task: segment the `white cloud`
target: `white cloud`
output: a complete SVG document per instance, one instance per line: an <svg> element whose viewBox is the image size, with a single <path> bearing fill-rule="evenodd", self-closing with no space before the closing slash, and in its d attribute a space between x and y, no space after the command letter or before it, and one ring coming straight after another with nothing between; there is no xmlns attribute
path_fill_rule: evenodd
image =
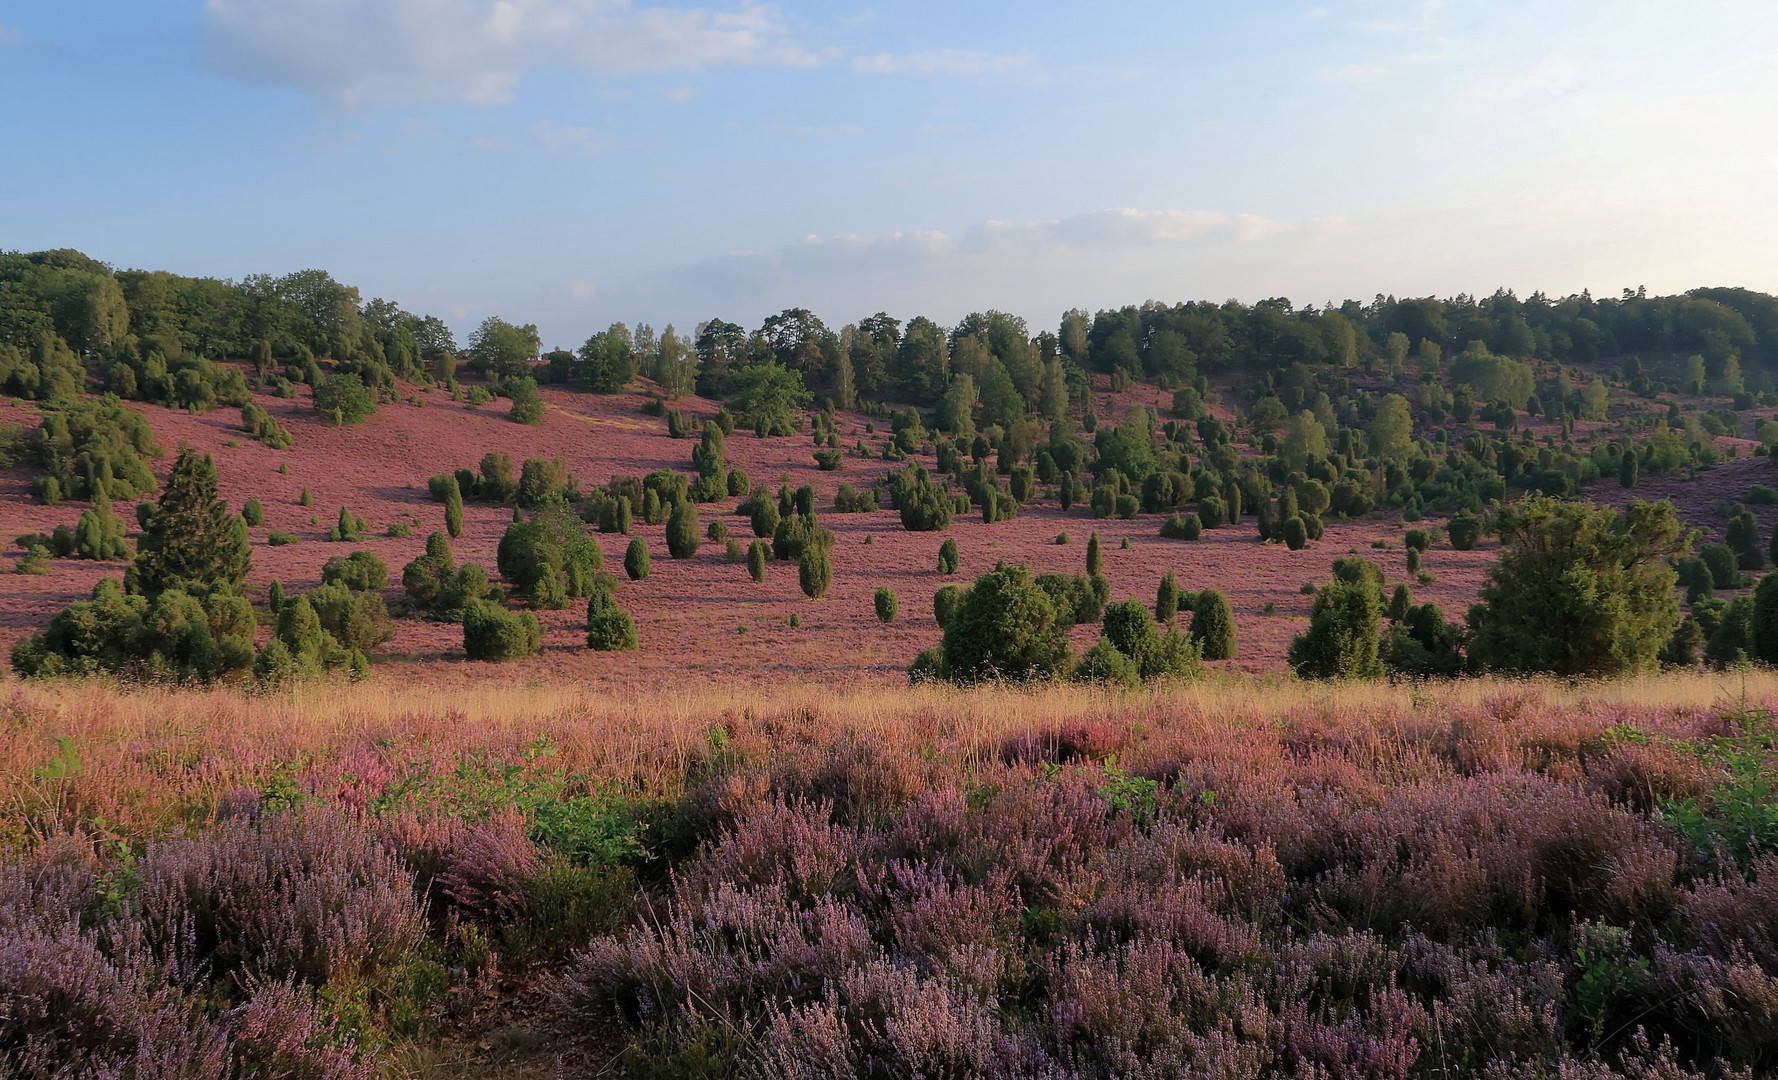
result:
<svg viewBox="0 0 1778 1080"><path fill-rule="evenodd" d="M537 122L529 125L526 130L528 135L547 150L555 152L571 149L588 149L592 147L592 128L583 126L564 125L547 122Z"/></svg>
<svg viewBox="0 0 1778 1080"><path fill-rule="evenodd" d="M1008 74L1030 66L1035 58L1028 52L996 53L974 50L939 49L903 54L882 54L855 58L851 63L852 71L871 74L964 75L975 76Z"/></svg>
<svg viewBox="0 0 1778 1080"><path fill-rule="evenodd" d="M721 66L808 66L820 58L795 40L774 6L752 3L724 11L688 7L638 6L626 0L207 0L206 58L212 66L244 79L290 86L347 105L430 100L509 102L526 74L543 67L565 67L596 75L698 70Z"/></svg>
<svg viewBox="0 0 1778 1080"><path fill-rule="evenodd" d="M1319 69L1316 76L1323 82L1339 84L1357 84L1375 81L1389 73L1382 65L1352 64L1336 67Z"/></svg>

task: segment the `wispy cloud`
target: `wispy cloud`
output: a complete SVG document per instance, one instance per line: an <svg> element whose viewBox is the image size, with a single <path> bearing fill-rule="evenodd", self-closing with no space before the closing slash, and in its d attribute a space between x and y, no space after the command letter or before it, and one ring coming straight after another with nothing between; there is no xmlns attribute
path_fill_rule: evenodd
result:
<svg viewBox="0 0 1778 1080"><path fill-rule="evenodd" d="M347 106L405 101L452 100L480 103L511 101L524 77L539 68L564 67L599 76L702 69L724 66L810 66L821 62L818 55L797 41L775 6L749 3L728 12L691 7L635 6L623 0L327 0L206 0L205 55L211 66L246 80L287 85Z"/></svg>
<svg viewBox="0 0 1778 1080"><path fill-rule="evenodd" d="M1029 52L997 53L974 50L940 49L901 54L882 53L853 59L850 66L854 72L887 75L904 74L927 75L955 75L978 76L1007 74L1032 66L1035 57Z"/></svg>
<svg viewBox="0 0 1778 1080"><path fill-rule="evenodd" d="M526 130L530 138L549 151L556 152L572 149L590 149L593 145L593 132L590 127L558 124L550 122L536 122L529 125Z"/></svg>
<svg viewBox="0 0 1778 1080"><path fill-rule="evenodd" d="M1351 64L1337 67L1319 69L1316 74L1320 81L1338 84L1357 84L1375 81L1388 74L1388 69L1382 65L1370 64Z"/></svg>
<svg viewBox="0 0 1778 1080"><path fill-rule="evenodd" d="M14 44L22 41L22 34L16 29L2 25L0 25L0 45L5 45Z"/></svg>

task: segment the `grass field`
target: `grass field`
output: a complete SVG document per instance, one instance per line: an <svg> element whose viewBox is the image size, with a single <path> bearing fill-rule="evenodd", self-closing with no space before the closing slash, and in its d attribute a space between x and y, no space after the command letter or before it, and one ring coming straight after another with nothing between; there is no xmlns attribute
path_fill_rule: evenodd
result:
<svg viewBox="0 0 1778 1080"><path fill-rule="evenodd" d="M0 833L13 850L0 874L0 997L22 1022L0 1056L22 1070L51 1053L93 1075L132 1076L146 1032L161 1055L216 1061L224 1077L268 1061L300 1062L296 1075L997 1076L1707 1076L1773 1066L1778 967L1769 846L1778 832L1772 791L1778 675L1753 672L1572 685L1479 680L1438 685L1329 686L1229 675L1138 696L1071 688L840 691L812 682L746 691L706 684L617 696L570 679L507 672L454 686L383 678L269 694L9 682L0 708ZM85 1033L73 1044L56 1014L74 1009Z"/></svg>

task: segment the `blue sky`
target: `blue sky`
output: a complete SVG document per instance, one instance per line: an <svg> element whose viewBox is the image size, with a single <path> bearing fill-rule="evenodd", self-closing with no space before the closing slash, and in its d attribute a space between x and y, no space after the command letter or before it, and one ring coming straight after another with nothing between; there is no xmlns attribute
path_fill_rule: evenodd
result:
<svg viewBox="0 0 1778 1080"><path fill-rule="evenodd" d="M1050 327L1063 309L1163 299L1288 296L1300 303L1393 293L1672 290L1722 283L1778 290L1778 6L1766 0L1695 3L1352 0L1292 3L689 3L599 0L0 0L0 248L76 247L114 264L229 277L313 267L466 330L488 313L540 325L546 343L574 344L614 319L689 326L714 315L749 324L785 306L810 306L834 327L880 310L947 320L994 306Z"/></svg>

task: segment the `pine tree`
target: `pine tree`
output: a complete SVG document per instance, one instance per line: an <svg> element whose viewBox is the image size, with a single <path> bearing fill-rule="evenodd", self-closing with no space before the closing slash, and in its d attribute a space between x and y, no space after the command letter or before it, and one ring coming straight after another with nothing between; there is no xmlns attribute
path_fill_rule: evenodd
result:
<svg viewBox="0 0 1778 1080"><path fill-rule="evenodd" d="M1096 577L1101 574L1103 567L1103 560L1099 538L1095 530L1090 536L1086 553L1086 569L1089 577Z"/></svg>
<svg viewBox="0 0 1778 1080"><path fill-rule="evenodd" d="M152 597L172 588L201 593L216 589L238 592L250 568L251 550L246 523L217 497L217 479L213 459L188 447L182 447L163 491L139 541L137 558L125 578L130 592Z"/></svg>
<svg viewBox="0 0 1778 1080"><path fill-rule="evenodd" d="M1224 594L1215 589L1206 589L1194 599L1192 622L1189 637L1201 645L1203 660L1229 660L1235 657L1237 649L1236 630L1231 608Z"/></svg>

